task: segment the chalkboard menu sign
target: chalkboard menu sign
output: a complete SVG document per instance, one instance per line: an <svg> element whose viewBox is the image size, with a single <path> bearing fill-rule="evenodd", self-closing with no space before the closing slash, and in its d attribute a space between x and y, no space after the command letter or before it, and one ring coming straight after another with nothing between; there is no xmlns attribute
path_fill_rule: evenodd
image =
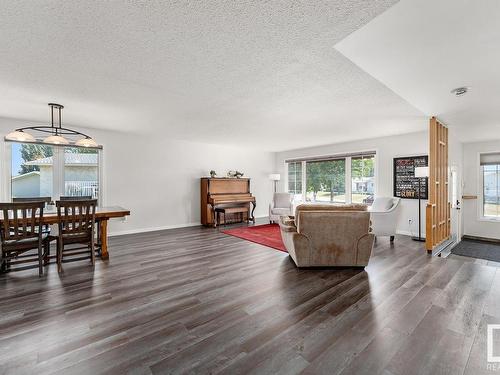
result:
<svg viewBox="0 0 500 375"><path fill-rule="evenodd" d="M421 167L428 166L428 156L413 156L411 157L406 157L394 158L394 196L405 199L419 199L419 178L415 178L415 167ZM421 188L420 199L428 199L428 178L421 178Z"/></svg>

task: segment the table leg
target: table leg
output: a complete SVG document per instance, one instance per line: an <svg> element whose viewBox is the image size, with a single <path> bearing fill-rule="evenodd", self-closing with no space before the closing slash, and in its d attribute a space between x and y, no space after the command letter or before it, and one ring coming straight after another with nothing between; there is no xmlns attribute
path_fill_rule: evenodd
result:
<svg viewBox="0 0 500 375"><path fill-rule="evenodd" d="M105 260L109 259L109 256L107 246L107 224L108 220L106 219L102 219L104 220L100 220L99 226L101 246L101 259Z"/></svg>

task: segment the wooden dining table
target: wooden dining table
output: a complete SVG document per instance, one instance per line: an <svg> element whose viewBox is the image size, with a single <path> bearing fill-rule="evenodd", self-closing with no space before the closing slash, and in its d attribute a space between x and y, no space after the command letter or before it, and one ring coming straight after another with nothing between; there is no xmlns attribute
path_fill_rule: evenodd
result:
<svg viewBox="0 0 500 375"><path fill-rule="evenodd" d="M109 259L108 246L108 239L107 228L108 220L114 218L121 218L130 215L130 210L117 206L112 206L108 207L96 207L95 218L98 228L98 237L99 241L96 248L100 249L100 253L101 259ZM45 208L43 214L42 224L51 225L58 224L58 218L57 211L54 207L53 209ZM1 225L3 220L0 216L0 223Z"/></svg>

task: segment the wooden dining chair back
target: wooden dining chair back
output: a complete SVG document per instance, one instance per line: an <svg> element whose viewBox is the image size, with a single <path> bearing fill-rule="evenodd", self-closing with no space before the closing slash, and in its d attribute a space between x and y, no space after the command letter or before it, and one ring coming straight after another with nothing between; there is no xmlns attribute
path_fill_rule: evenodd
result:
<svg viewBox="0 0 500 375"><path fill-rule="evenodd" d="M44 255L42 247L47 236L42 229L43 213L45 202L33 202L13 203L0 203L0 212L2 212L0 233L1 251L1 267L2 271L12 270L11 265L30 263L37 261L39 270L39 275L43 275L43 263ZM37 254L23 254L34 249L38 249ZM36 267L37 265L32 266L26 266L15 269L17 270Z"/></svg>
<svg viewBox="0 0 500 375"><path fill-rule="evenodd" d="M59 226L57 257L58 270L61 271L63 262L80 260L90 258L93 266L95 263L95 245L94 241L95 221L95 212L97 200L68 200L66 201L57 201L56 203L58 218L58 228ZM65 248L67 245L78 244L85 245L82 247L77 247Z"/></svg>
<svg viewBox="0 0 500 375"><path fill-rule="evenodd" d="M42 202L46 204L48 204L52 202L52 197L19 197L15 198L11 198L13 203L32 202ZM45 224L43 232L49 234L50 234L50 226ZM50 252L50 247L49 250Z"/></svg>
<svg viewBox="0 0 500 375"><path fill-rule="evenodd" d="M91 200L92 198L92 196L61 196L60 199L62 201L70 201L87 200Z"/></svg>
<svg viewBox="0 0 500 375"><path fill-rule="evenodd" d="M40 202L49 203L53 200L52 199L51 197L19 197L15 198L12 198L12 202L14 203L33 202Z"/></svg>

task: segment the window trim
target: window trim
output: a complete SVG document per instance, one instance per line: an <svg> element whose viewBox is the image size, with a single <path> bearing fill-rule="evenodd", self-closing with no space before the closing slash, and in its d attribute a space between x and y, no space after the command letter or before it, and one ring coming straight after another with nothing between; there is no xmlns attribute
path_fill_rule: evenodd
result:
<svg viewBox="0 0 500 375"><path fill-rule="evenodd" d="M345 159L346 166L345 171L345 182L346 180L345 188L346 200L345 204L349 204L352 203L352 182L351 177L352 159L353 157L370 156L374 156L374 195L376 195L379 190L378 165L379 154L377 149L370 149L368 150L358 151L316 156L291 158L286 159L283 161L284 165L285 185L285 191L288 192L288 163L293 162L302 162L302 190L300 203L305 203L306 201L307 188L306 179L306 163L309 161L327 161L332 160Z"/></svg>

